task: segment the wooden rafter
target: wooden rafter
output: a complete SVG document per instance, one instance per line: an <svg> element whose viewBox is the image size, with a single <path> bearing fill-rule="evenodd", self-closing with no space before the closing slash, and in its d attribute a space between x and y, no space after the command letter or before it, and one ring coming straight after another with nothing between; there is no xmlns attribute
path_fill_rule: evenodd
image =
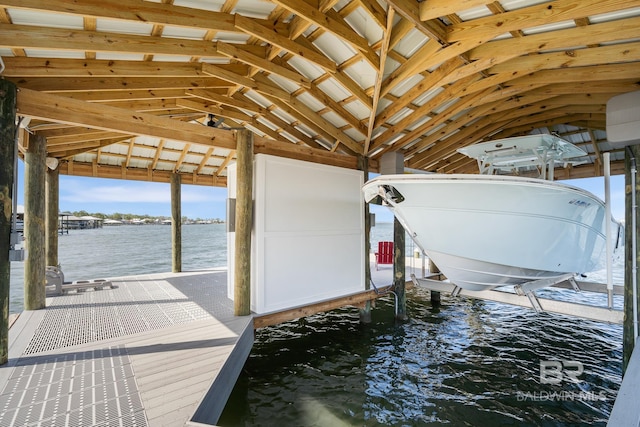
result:
<svg viewBox="0 0 640 427"><path fill-rule="evenodd" d="M344 159L366 154L372 165L387 151L403 152L407 166L445 172L473 170L466 159L456 153L457 148L489 138L568 128L592 138L591 161L596 164L606 146L597 142L606 139L605 105L611 97L640 89L639 0L525 0L510 5L488 0L443 1L385 0L320 1L264 0L254 11L252 2L225 1L214 11L163 0L156 2L129 0L81 1L0 0L0 47L4 48L2 77L20 86L19 113L31 119L28 130L46 133L49 155L66 160L65 172L165 180L156 170L179 170L194 177L184 180L206 185L222 185L226 166L234 157L233 132L204 126L210 113L223 119L226 127L245 127L256 133L258 151L296 158L353 165ZM123 166L117 171L105 167L108 161ZM207 182L203 172L215 175Z"/></svg>

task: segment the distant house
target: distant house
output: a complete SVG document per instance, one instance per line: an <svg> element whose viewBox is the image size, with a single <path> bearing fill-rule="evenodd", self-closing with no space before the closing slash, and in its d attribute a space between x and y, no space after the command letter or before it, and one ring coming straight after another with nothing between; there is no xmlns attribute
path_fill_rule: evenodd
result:
<svg viewBox="0 0 640 427"><path fill-rule="evenodd" d="M123 224L123 222L121 221L111 219L107 219L103 221L103 225L106 226L118 226Z"/></svg>
<svg viewBox="0 0 640 427"><path fill-rule="evenodd" d="M66 215L66 213L59 214L62 218L62 228L71 229L85 229L102 228L103 224L103 219L91 216L85 216L79 217L72 215Z"/></svg>

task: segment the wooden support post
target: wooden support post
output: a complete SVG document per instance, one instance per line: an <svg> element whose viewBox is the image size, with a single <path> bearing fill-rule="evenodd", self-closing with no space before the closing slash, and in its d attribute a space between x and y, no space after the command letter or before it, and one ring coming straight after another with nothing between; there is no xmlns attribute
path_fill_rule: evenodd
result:
<svg viewBox="0 0 640 427"><path fill-rule="evenodd" d="M1 309L0 318L0 364L8 363L9 321L10 277L10 269L9 252L11 248L10 236L11 232L11 221L13 210L13 197L18 197L13 193L14 177L16 118L16 85L6 80L0 80L0 305Z"/></svg>
<svg viewBox="0 0 640 427"><path fill-rule="evenodd" d="M253 195L253 135L248 129L237 130L237 177L235 231L234 304L234 311L236 316L250 315L251 297L251 243Z"/></svg>
<svg viewBox="0 0 640 427"><path fill-rule="evenodd" d="M397 298L398 305L396 318L397 320L406 321L408 318L406 308L406 294L405 289L406 277L406 252L405 248L406 244L405 240L405 232L404 228L397 218L394 217L394 265L393 269L394 277L394 287Z"/></svg>
<svg viewBox="0 0 640 427"><path fill-rule="evenodd" d="M35 310L44 308L46 303L45 274L46 267L45 244L45 203L46 159L46 137L36 134L29 136L29 145L25 157L25 217L24 224L26 248L28 252L25 262L24 282L24 306L26 310Z"/></svg>
<svg viewBox="0 0 640 427"><path fill-rule="evenodd" d="M438 291L431 290L430 293L430 299L433 307L439 307L441 303L441 293ZM429 271L431 274L440 273L439 269L431 259L429 259Z"/></svg>
<svg viewBox="0 0 640 427"><path fill-rule="evenodd" d="M403 321L407 320L405 285L406 281L406 264L405 231L400 222L394 216L394 262L393 275L394 287L397 298L397 314L396 319ZM392 152L388 152L383 155L380 160L380 170L381 174L402 174L404 171L404 159L402 153Z"/></svg>
<svg viewBox="0 0 640 427"><path fill-rule="evenodd" d="M640 210L637 206L640 202L640 177L637 172L640 165L640 145L626 146L625 167L625 268L624 301L623 348L623 375L626 370L634 349L639 320L638 313L640 302L640 294L638 290L640 283L638 269L640 265L640 235L638 231L640 222Z"/></svg>
<svg viewBox="0 0 640 427"><path fill-rule="evenodd" d="M364 264L365 272L365 284L364 289L369 291L371 280L371 264L369 255L371 251L370 235L371 227L370 209L368 203L364 203L364 220L365 236L364 234L365 256ZM359 312L361 322L367 324L372 322L371 314L371 301L366 301ZM368 181L369 177L369 169L368 158L364 156L358 156L358 169L363 171L364 182Z"/></svg>
<svg viewBox="0 0 640 427"><path fill-rule="evenodd" d="M171 176L171 202L172 224L171 228L172 232L172 272L176 273L182 271L182 264L181 227L182 223L181 212L181 175L177 173L173 173Z"/></svg>
<svg viewBox="0 0 640 427"><path fill-rule="evenodd" d="M46 266L55 266L59 265L58 256L59 216L59 168L51 169L47 167L46 180L46 256Z"/></svg>

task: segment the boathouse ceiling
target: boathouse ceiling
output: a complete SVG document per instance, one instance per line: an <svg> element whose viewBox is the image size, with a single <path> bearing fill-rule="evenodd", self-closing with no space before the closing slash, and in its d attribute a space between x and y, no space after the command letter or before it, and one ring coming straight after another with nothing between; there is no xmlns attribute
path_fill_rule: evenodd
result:
<svg viewBox="0 0 640 427"><path fill-rule="evenodd" d="M168 182L171 173L183 173L183 183L226 186L226 166L235 159L235 128L249 128L255 135L255 151L354 168L368 157L370 170L375 171L382 155L391 151L403 154L406 168L448 173L477 173L477 163L456 152L457 148L492 139L536 133L554 133L588 151L583 164L555 173L558 179L596 176L602 174L602 154L611 151L612 173L622 173L624 153L606 141L606 103L614 96L640 89L640 0L420 0L161 0L0 0L0 75L18 86L18 113L21 118L20 154L24 153L33 134L46 136L48 157L58 159L62 174Z"/></svg>

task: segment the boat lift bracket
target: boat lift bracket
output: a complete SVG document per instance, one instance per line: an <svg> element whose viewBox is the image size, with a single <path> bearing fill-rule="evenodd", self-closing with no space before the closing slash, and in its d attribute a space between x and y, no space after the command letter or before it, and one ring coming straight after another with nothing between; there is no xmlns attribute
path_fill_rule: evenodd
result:
<svg viewBox="0 0 640 427"><path fill-rule="evenodd" d="M574 274L569 273L567 274L553 278L535 280L514 286L515 291L519 295L525 295L536 290L544 288L553 286L559 283L566 281L570 281L571 285L574 289L579 291L577 284L574 279Z"/></svg>
<svg viewBox="0 0 640 427"><path fill-rule="evenodd" d="M557 278L547 279L542 279L528 282L514 286L516 293L521 296L527 296L534 310L539 313L544 311L536 294L535 295L535 290L552 286L565 281L569 282L574 290L578 291L580 290L574 279L574 274L566 274Z"/></svg>
<svg viewBox="0 0 640 427"><path fill-rule="evenodd" d="M542 279L534 284L526 284L529 286L520 286L520 293L516 293L498 289L492 290L472 291L461 288L450 282L425 278L418 278L412 273L411 278L415 286L432 291L449 293L453 296L468 297L531 308L539 312L547 312L567 315L614 324L623 324L623 310L617 310L586 304L563 301L546 298L542 298L535 294L535 290L544 287L567 287L583 291L602 292L596 284L589 284L585 282L580 282L580 287L571 274L561 279ZM617 289L615 294L619 294L621 290ZM570 282L568 287L565 283Z"/></svg>

